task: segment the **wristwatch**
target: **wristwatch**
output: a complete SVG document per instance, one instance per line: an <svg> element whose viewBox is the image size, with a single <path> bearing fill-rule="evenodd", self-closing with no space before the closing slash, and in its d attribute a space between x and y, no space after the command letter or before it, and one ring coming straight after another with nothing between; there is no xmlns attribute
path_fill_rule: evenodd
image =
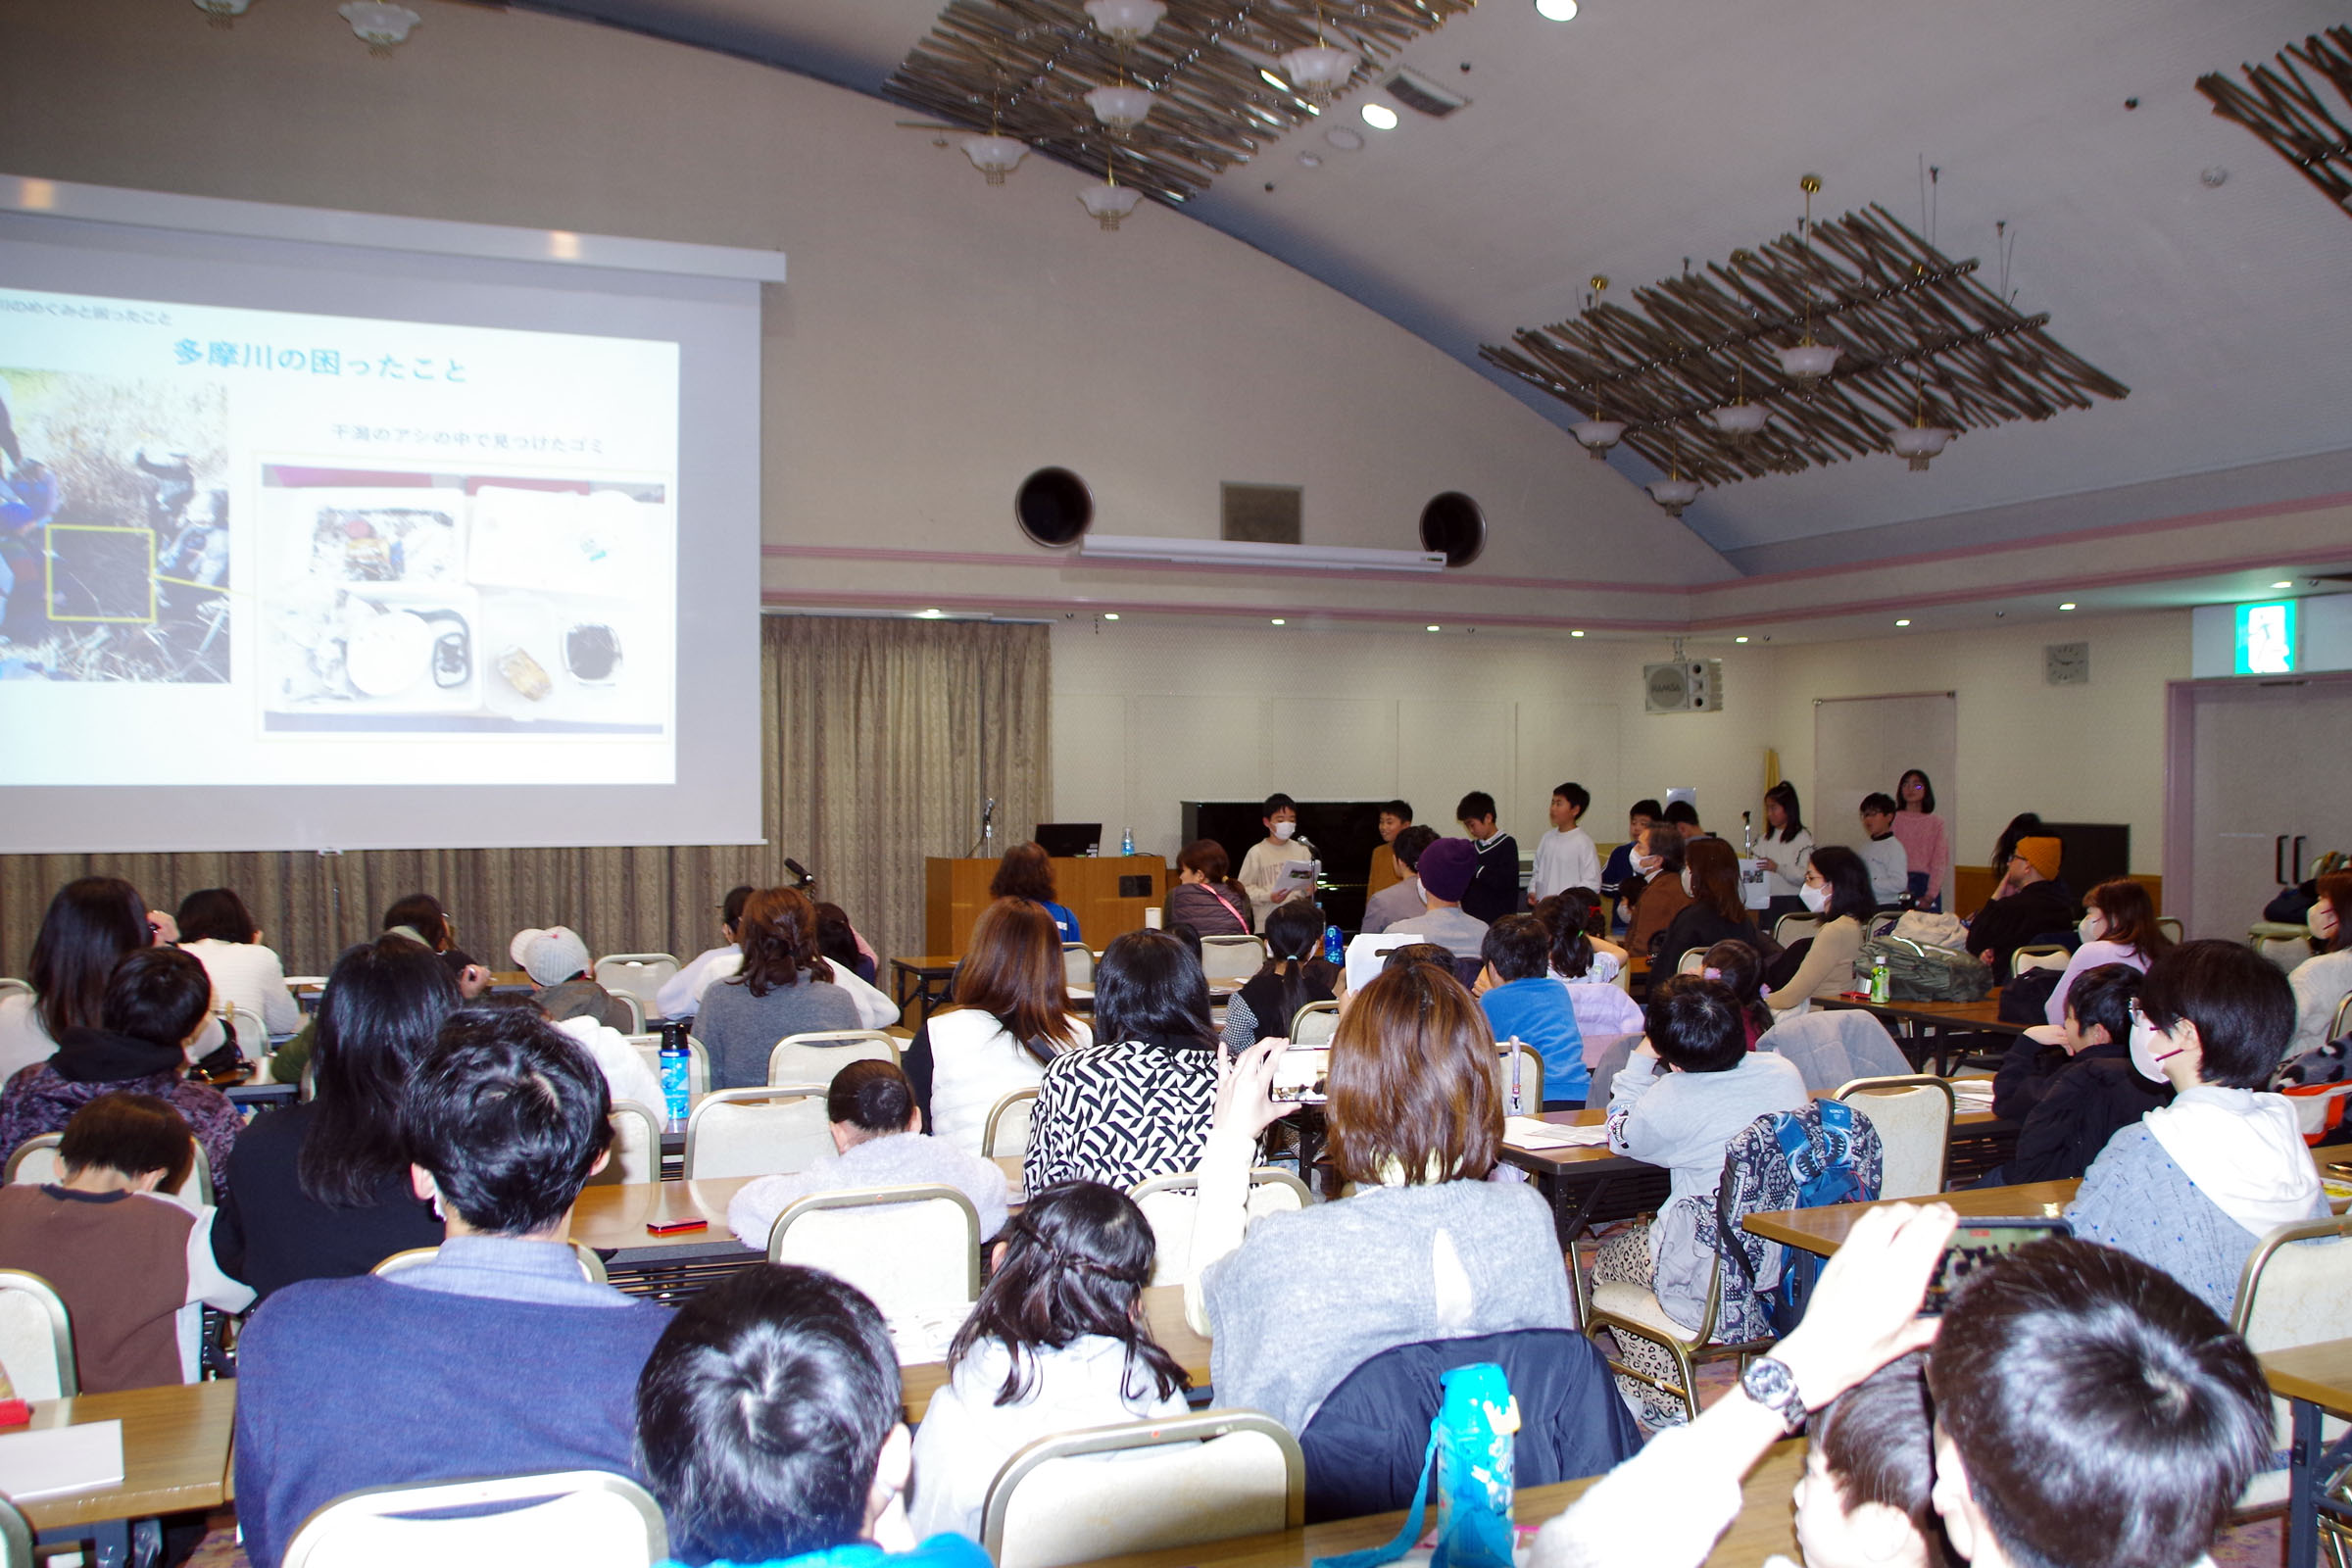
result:
<svg viewBox="0 0 2352 1568"><path fill-rule="evenodd" d="M1780 1415L1788 1432L1792 1435L1804 1425L1807 1411L1790 1371L1784 1362L1763 1355L1751 1361L1741 1376L1740 1387L1748 1398Z"/></svg>

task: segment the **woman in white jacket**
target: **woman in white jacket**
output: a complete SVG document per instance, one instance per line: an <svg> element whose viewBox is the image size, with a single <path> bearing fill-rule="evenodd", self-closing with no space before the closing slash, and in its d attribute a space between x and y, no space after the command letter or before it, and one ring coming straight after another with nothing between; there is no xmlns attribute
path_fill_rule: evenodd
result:
<svg viewBox="0 0 2352 1568"><path fill-rule="evenodd" d="M902 1061L934 1138L974 1154L980 1153L988 1113L1004 1096L1041 1085L1046 1061L1060 1052L1094 1042L1090 1027L1069 1012L1058 927L1042 906L1030 901L1007 899L994 902L981 912L953 983L953 1004L931 1017L909 1043Z"/></svg>

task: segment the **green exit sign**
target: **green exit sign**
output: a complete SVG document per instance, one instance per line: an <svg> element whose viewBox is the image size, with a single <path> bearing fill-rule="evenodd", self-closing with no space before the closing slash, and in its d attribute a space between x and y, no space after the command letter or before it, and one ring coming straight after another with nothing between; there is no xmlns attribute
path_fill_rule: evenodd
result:
<svg viewBox="0 0 2352 1568"><path fill-rule="evenodd" d="M2234 674L2290 674L2295 668L2296 633L2296 602L2290 601L2245 604L2234 607Z"/></svg>

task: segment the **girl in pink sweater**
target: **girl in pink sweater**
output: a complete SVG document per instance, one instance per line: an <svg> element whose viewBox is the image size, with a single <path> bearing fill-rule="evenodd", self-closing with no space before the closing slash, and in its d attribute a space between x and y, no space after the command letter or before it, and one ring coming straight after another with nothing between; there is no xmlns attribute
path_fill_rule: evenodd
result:
<svg viewBox="0 0 2352 1568"><path fill-rule="evenodd" d="M1949 849L1944 819L1936 813L1936 801L1932 784L1925 772L1913 768L1903 773L1895 795L1900 808L1892 821L1892 833L1905 849L1909 867L1909 887L1918 908L1938 911Z"/></svg>

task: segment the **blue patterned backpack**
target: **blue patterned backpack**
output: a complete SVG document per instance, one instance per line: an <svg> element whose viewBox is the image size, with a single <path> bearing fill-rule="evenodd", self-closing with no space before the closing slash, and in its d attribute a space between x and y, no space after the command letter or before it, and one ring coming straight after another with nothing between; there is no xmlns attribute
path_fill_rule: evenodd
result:
<svg viewBox="0 0 2352 1568"><path fill-rule="evenodd" d="M1730 1141L1716 1198L1712 1248L1724 1261L1719 1338L1731 1341L1776 1337L1792 1329L1802 1317L1804 1278L1780 1267L1779 1246L1743 1229L1741 1223L1748 1214L1878 1200L1882 1186L1883 1154L1879 1135L1867 1116L1846 1102L1816 1100L1799 1111L1763 1114ZM1758 1281L1770 1278L1774 1282L1759 1290Z"/></svg>

